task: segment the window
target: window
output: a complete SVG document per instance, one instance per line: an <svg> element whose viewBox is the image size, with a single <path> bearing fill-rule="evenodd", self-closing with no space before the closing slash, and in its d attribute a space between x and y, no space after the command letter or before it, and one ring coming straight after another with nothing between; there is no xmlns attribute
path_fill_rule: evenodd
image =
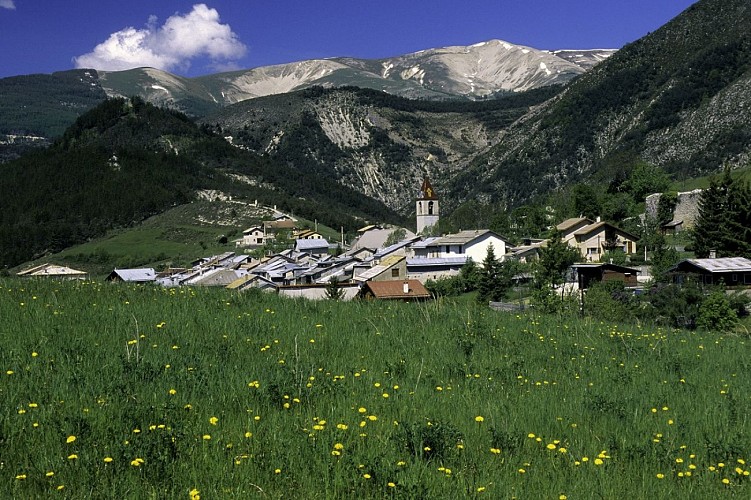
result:
<svg viewBox="0 0 751 500"><path fill-rule="evenodd" d="M428 204L428 215L433 215L434 206L434 202L433 201L429 201Z"/></svg>
<svg viewBox="0 0 751 500"><path fill-rule="evenodd" d="M391 277L394 278L399 277L400 273L398 268L394 268L392 269L391 270Z"/></svg>
<svg viewBox="0 0 751 500"><path fill-rule="evenodd" d="M589 255L598 254L599 252L597 247L588 247L587 250L587 254Z"/></svg>

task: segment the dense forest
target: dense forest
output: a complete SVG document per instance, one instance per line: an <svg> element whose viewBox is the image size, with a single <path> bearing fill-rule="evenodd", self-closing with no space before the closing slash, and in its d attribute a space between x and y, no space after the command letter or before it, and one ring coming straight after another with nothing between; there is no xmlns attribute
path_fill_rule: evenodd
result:
<svg viewBox="0 0 751 500"><path fill-rule="evenodd" d="M399 222L400 218L383 204L343 187L324 177L297 171L273 161L233 147L207 127L199 127L179 112L160 109L138 98L108 100L80 117L49 149L28 154L3 166L4 181L0 186L0 266L11 266L104 234L108 229L130 226L169 208L193 200L197 189L214 189L270 205L331 226L351 230L359 227L364 219L372 217L385 221ZM227 173L244 176L252 182L238 182Z"/></svg>

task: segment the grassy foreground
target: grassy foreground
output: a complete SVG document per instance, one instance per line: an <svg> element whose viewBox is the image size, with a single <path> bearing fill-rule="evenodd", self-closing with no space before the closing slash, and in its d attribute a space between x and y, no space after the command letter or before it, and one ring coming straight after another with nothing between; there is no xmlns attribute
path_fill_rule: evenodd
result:
<svg viewBox="0 0 751 500"><path fill-rule="evenodd" d="M55 283L0 280L0 411L0 495L4 498L250 498L531 498L748 498L751 494L751 351L747 338L498 313L468 304L441 302L418 304L303 302L253 294L238 295L219 290L167 289L94 283Z"/></svg>

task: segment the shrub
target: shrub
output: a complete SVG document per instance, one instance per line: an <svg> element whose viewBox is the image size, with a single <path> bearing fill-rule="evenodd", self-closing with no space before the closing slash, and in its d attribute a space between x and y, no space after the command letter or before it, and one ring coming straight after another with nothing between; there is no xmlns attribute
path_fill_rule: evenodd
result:
<svg viewBox="0 0 751 500"><path fill-rule="evenodd" d="M738 316L733 308L729 299L722 289L715 289L704 298L699 308L696 323L697 327L707 330L726 332L733 330L738 321Z"/></svg>

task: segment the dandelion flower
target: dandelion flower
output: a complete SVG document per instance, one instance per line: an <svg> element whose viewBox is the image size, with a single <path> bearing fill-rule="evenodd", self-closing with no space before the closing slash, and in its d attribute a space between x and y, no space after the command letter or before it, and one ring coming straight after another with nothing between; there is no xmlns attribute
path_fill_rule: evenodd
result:
<svg viewBox="0 0 751 500"><path fill-rule="evenodd" d="M54 476L55 473L52 471L50 471L45 474L46 477L50 477Z"/></svg>
<svg viewBox="0 0 751 500"><path fill-rule="evenodd" d="M475 417L475 421L479 423L483 422L484 421L484 417L479 415Z"/></svg>
<svg viewBox="0 0 751 500"><path fill-rule="evenodd" d="M71 435L67 437L66 442L68 444L72 443L76 441L76 436L72 435Z"/></svg>
<svg viewBox="0 0 751 500"><path fill-rule="evenodd" d="M76 454L72 454L67 457L68 460L74 460L78 459L78 455Z"/></svg>
<svg viewBox="0 0 751 500"><path fill-rule="evenodd" d="M202 437L203 440L207 440L207 441L211 439L211 435L207 434L204 434Z"/></svg>
<svg viewBox="0 0 751 500"><path fill-rule="evenodd" d="M103 461L106 463L111 463L113 460L113 458L108 456L103 459Z"/></svg>
<svg viewBox="0 0 751 500"><path fill-rule="evenodd" d="M213 416L209 419L209 423L212 425L217 425L217 424L219 420L217 417Z"/></svg>

